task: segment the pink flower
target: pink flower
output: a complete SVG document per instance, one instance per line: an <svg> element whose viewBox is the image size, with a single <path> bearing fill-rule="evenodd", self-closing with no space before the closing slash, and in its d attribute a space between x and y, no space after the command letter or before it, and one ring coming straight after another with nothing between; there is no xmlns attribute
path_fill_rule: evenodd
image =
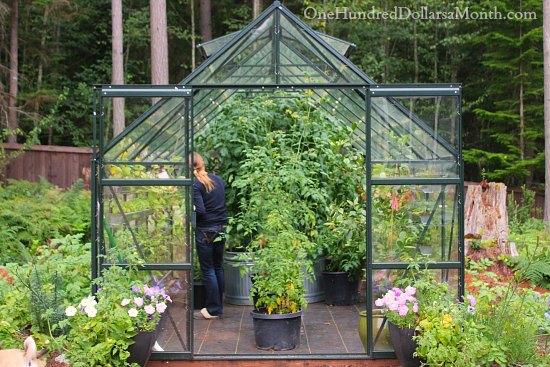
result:
<svg viewBox="0 0 550 367"><path fill-rule="evenodd" d="M383 299L382 298L378 298L375 302L375 305L379 307L385 306L383 305L385 304Z"/></svg>
<svg viewBox="0 0 550 367"><path fill-rule="evenodd" d="M413 306L413 308L412 309L414 313L417 313L418 311L418 303L414 303Z"/></svg>
<svg viewBox="0 0 550 367"><path fill-rule="evenodd" d="M386 303L386 307L387 306L389 310L394 311L398 310L399 306L398 302L396 301L392 301L394 302Z"/></svg>
<svg viewBox="0 0 550 367"><path fill-rule="evenodd" d="M408 306L404 305L400 305L398 309L398 312L400 316L406 316L409 310Z"/></svg>
<svg viewBox="0 0 550 367"><path fill-rule="evenodd" d="M139 307L143 306L144 300L143 302L143 298L139 297L134 297L134 301L135 305Z"/></svg>
<svg viewBox="0 0 550 367"><path fill-rule="evenodd" d="M149 315L151 315L155 313L155 309L151 304L144 306L144 311Z"/></svg>
<svg viewBox="0 0 550 367"><path fill-rule="evenodd" d="M393 195L391 199L391 208L397 212L399 209L399 203L397 197L398 196Z"/></svg>
<svg viewBox="0 0 550 367"><path fill-rule="evenodd" d="M476 304L476 300L474 296L472 295L468 295L467 298L470 304L470 306L474 307Z"/></svg>
<svg viewBox="0 0 550 367"><path fill-rule="evenodd" d="M405 293L410 296L414 295L416 292L416 288L415 288L411 286L407 286L405 289Z"/></svg>

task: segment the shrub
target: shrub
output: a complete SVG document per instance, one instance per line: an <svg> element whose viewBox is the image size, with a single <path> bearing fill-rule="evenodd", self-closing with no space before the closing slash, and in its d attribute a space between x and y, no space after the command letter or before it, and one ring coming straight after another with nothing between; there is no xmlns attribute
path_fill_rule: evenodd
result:
<svg viewBox="0 0 550 367"><path fill-rule="evenodd" d="M5 187L0 187L0 246L3 250L0 254L0 263L28 261L37 248L46 244L48 240L70 234L82 234L88 237L90 228L90 193L84 189L82 181L77 181L73 187L67 191L62 191L43 181L39 183L9 180L9 185Z"/></svg>

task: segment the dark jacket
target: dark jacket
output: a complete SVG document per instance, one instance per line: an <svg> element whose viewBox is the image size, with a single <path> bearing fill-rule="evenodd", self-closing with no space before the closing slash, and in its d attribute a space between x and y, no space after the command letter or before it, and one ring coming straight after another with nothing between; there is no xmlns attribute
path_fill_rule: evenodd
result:
<svg viewBox="0 0 550 367"><path fill-rule="evenodd" d="M196 224L197 228L206 228L223 225L227 224L226 202L225 195L225 186L223 180L218 176L209 172L208 175L214 182L214 187L211 192L207 193L204 185L196 178L194 181L194 202L196 214Z"/></svg>

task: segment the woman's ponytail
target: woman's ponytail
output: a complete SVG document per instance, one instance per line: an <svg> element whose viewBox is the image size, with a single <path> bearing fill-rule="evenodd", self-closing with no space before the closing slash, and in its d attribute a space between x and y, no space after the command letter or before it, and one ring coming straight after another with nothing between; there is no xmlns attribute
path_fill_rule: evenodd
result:
<svg viewBox="0 0 550 367"><path fill-rule="evenodd" d="M211 192L214 188L214 181L208 176L208 172L206 172L205 168L204 161L201 155L195 152L193 153L194 169L194 175L205 187L207 193Z"/></svg>

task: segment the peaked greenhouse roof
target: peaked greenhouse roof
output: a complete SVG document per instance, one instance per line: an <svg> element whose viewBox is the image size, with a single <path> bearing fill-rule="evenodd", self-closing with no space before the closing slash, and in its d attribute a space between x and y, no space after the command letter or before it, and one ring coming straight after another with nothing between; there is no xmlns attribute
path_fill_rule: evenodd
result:
<svg viewBox="0 0 550 367"><path fill-rule="evenodd" d="M344 56L349 50L351 44L314 31L279 2L277 0L251 23L239 32L219 38L201 46L204 55L208 56L212 54L200 67L181 83L192 86L247 85L253 86L275 84L299 85L304 84L371 84L371 80Z"/></svg>
<svg viewBox="0 0 550 367"><path fill-rule="evenodd" d="M355 146L363 150L366 146L366 95L368 88L377 84L345 57L354 45L313 30L278 1L276 1L242 30L198 45L206 59L192 74L179 83L182 87L192 89L192 122L195 134L205 133L209 124L220 116L224 104L241 94L268 93L274 90L293 92L307 89L313 92L311 100L315 107L324 109L335 118L336 123L354 127ZM403 101L390 97L372 99L370 119L372 128L371 145L372 159L381 161L395 159L416 160L428 159L456 161L458 149L447 137L436 134L437 127L424 121L404 105ZM185 141L182 116L186 113L186 101L175 96L163 99L144 113L106 147L106 157L115 161L128 151L135 152L133 156L124 158L131 160L138 156L141 161L173 161L181 158L181 144ZM395 149L387 140L388 134L398 139L407 136L408 144Z"/></svg>

